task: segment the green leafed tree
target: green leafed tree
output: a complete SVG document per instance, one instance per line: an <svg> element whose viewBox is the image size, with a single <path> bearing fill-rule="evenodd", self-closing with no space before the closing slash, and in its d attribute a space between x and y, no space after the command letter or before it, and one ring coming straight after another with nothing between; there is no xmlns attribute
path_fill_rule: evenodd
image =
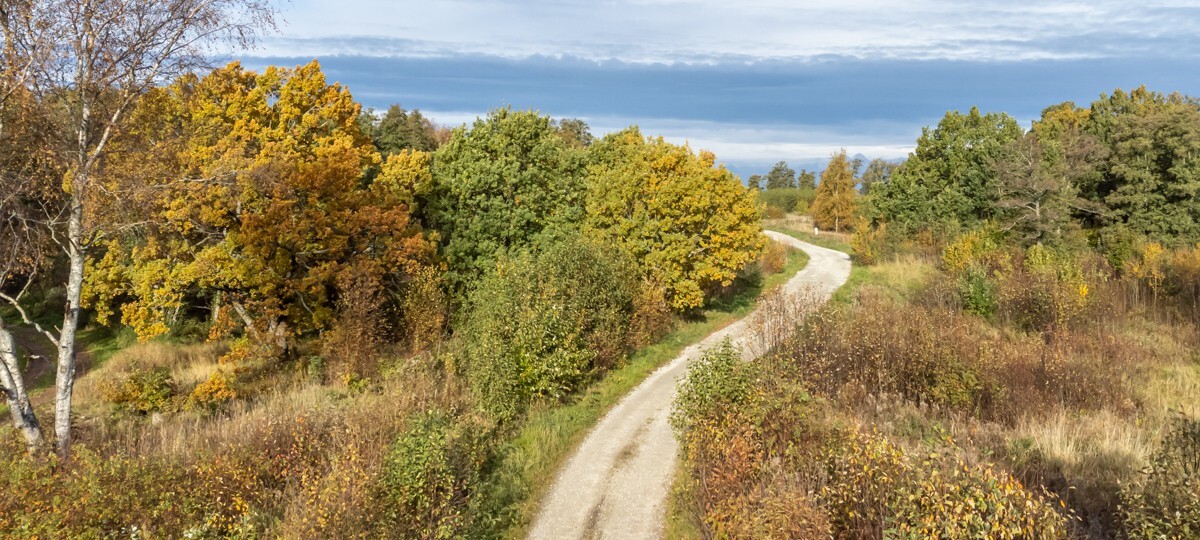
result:
<svg viewBox="0 0 1200 540"><path fill-rule="evenodd" d="M1111 153L1108 174L1110 184L1103 194L1103 202L1131 232L1175 245L1200 241L1200 110L1188 103L1170 103L1143 114L1123 116L1116 121L1111 132Z"/></svg>
<svg viewBox="0 0 1200 540"><path fill-rule="evenodd" d="M872 186L884 184L890 179L897 166L897 165L881 158L877 158L870 161L862 175L860 180L860 190L863 195L870 194Z"/></svg>
<svg viewBox="0 0 1200 540"><path fill-rule="evenodd" d="M766 185L767 189L796 188L796 172L784 161L780 161L774 165L770 172L766 176Z"/></svg>
<svg viewBox="0 0 1200 540"><path fill-rule="evenodd" d="M573 227L582 220L584 193L582 152L570 147L547 117L532 111L516 111L505 108L493 111L485 118L479 118L472 126L456 129L447 143L438 149L433 162L433 191L424 206L432 223L443 234L443 251L448 264L450 285L460 295L481 275L495 266L501 255L536 245L565 228Z"/></svg>
<svg viewBox="0 0 1200 540"><path fill-rule="evenodd" d="M392 105L374 127L372 135L377 147L385 158L390 155L405 149L430 152L436 149L435 127L432 122L423 116L419 110L407 111L398 105Z"/></svg>
<svg viewBox="0 0 1200 540"><path fill-rule="evenodd" d="M798 188L802 190L816 190L816 174L815 172L802 169L797 178Z"/></svg>
<svg viewBox="0 0 1200 540"><path fill-rule="evenodd" d="M1106 148L1091 135L1081 132L1075 127L1067 127L1061 131L1040 130L1047 136L1044 142L1037 129L1010 143L1009 148L995 165L998 194L996 217L1001 224L1025 245L1040 243L1054 244L1062 241L1078 224L1074 217L1080 214L1095 213L1095 209L1079 196L1081 184L1086 184L1106 154Z"/></svg>
<svg viewBox="0 0 1200 540"><path fill-rule="evenodd" d="M1022 135L1022 130L1014 119L1003 113L982 114L977 108L972 108L966 115L955 111L947 113L934 129L925 128L917 143L917 148L887 183L877 188L874 202L878 218L908 228L971 225L993 217L997 192L993 163L1002 158L1010 143Z"/></svg>

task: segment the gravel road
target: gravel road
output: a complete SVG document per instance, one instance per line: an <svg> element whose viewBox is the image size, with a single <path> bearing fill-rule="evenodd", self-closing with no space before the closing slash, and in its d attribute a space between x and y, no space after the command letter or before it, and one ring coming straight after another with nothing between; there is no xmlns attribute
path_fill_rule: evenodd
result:
<svg viewBox="0 0 1200 540"><path fill-rule="evenodd" d="M680 356L653 373L609 411L592 430L559 472L555 482L544 498L531 529L530 538L559 540L582 538L628 539L661 538L663 530L667 498L676 466L677 443L668 421L677 383L686 373L688 362L727 338L739 345L747 344L749 336L747 317L732 324L684 350ZM823 301L849 278L851 265L848 256L843 253L802 242L786 235L768 231L769 238L809 253L810 262L785 284L788 294L813 291ZM751 347L743 347L749 356Z"/></svg>

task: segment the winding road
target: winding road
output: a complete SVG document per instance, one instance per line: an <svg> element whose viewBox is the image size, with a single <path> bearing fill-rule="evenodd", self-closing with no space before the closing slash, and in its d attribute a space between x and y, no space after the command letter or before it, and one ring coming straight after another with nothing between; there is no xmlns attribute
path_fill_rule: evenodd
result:
<svg viewBox="0 0 1200 540"><path fill-rule="evenodd" d="M686 373L688 362L728 338L750 354L747 316L687 348L676 358L650 375L601 419L567 461L544 498L530 531L530 538L555 540L593 538L629 539L660 538L663 532L667 501L678 454L677 443L668 421L678 382ZM784 234L768 231L767 235L772 239L807 252L810 262L783 286L789 295L812 290L822 302L849 278L851 264L846 254L800 241Z"/></svg>

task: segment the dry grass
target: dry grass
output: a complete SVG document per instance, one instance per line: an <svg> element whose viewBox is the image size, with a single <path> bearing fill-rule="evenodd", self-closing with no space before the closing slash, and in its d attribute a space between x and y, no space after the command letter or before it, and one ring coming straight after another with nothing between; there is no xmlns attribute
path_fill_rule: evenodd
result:
<svg viewBox="0 0 1200 540"><path fill-rule="evenodd" d="M229 350L228 344L223 342L212 342L196 344L179 344L155 341L137 344L122 350L98 368L85 374L75 385L75 399L83 411L93 414L100 414L96 407L103 406L100 385L105 381L127 376L136 370L167 368L175 385L181 389L189 389L209 378L211 374L219 369L218 359Z"/></svg>

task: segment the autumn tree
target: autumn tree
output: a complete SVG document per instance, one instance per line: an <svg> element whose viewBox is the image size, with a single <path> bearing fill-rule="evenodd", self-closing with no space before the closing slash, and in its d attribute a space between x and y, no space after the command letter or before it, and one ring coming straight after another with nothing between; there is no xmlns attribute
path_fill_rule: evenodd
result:
<svg viewBox="0 0 1200 540"><path fill-rule="evenodd" d="M730 285L743 267L756 258L763 245L754 192L745 187L726 168L715 166L715 156L709 152L693 153L688 147L672 145L661 138L647 138L635 127L605 137L591 148L587 180L587 230L608 243L626 250L639 262L643 275L665 284L670 306L680 311L698 308L703 304L706 293L717 287Z"/></svg>
<svg viewBox="0 0 1200 540"><path fill-rule="evenodd" d="M549 118L532 111L515 111L506 108L494 111L471 126L457 129L448 143L439 148L433 163L433 192L427 199L426 215L442 235L444 255L448 263L450 285L460 296L503 255L541 243L564 227L575 227L583 217L583 151L571 148L552 125Z"/></svg>
<svg viewBox="0 0 1200 540"><path fill-rule="evenodd" d="M145 98L139 113L148 112L158 127L139 134L138 144L172 157L138 198L150 211L140 236L125 242L109 242L104 257L95 263L87 295L102 317L118 303L124 321L144 339L166 332L172 317L191 301L212 305L219 321L238 321L255 342L286 350L291 337L324 328L332 322L341 282L360 287L369 279L373 288L404 281L432 262L435 247L409 215L417 191L429 187L428 155L405 150L392 156L372 184L363 186L363 172L380 161L378 154L357 120L361 109L344 87L326 82L317 62L292 69L270 68L258 75L234 63L199 80L187 76L169 88L157 89ZM114 191L136 192L148 172L116 160L105 171Z"/></svg>
<svg viewBox="0 0 1200 540"><path fill-rule="evenodd" d="M0 18L5 50L4 63L24 67L28 76L19 83L39 102L58 110L51 147L58 164L67 172L59 184L64 200L63 211L45 226L55 230L66 257L64 321L51 336L57 348L55 411L55 433L58 452L65 457L69 450L77 333L81 318L81 295L86 262L95 243L103 238L104 230L88 219L91 198L95 195L95 173L108 155L108 145L127 123L129 112L144 93L160 81L203 65L209 53L251 45L259 32L273 28L273 6L261 0L28 0L5 3Z"/></svg>
<svg viewBox="0 0 1200 540"><path fill-rule="evenodd" d="M50 141L45 140L52 132L49 111L34 100L34 95L19 83L27 74L20 66L0 65L6 69L0 72L0 297L20 311L27 292L36 285L50 265L53 249L50 231L42 225L61 209L61 192L53 182L62 177L62 171L47 149ZM23 435L30 452L40 449L43 444L41 427L29 399L13 325L31 318L22 313L8 321L0 313L0 392L5 398L14 427ZM38 333L53 341L53 333L33 323Z"/></svg>
<svg viewBox="0 0 1200 540"><path fill-rule="evenodd" d="M918 140L916 149L886 184L874 188L873 202L880 219L905 228L970 225L993 217L997 195L996 180L992 164L1002 158L1009 144L1022 135L1022 130L1014 119L1003 113L983 114L973 107L967 114L949 111L934 129L925 128Z"/></svg>
<svg viewBox="0 0 1200 540"><path fill-rule="evenodd" d="M855 187L855 178L851 164L848 160L844 149L834 155L822 175L816 190L816 195L812 204L811 213L818 227L840 231L851 223L856 212L858 191Z"/></svg>

